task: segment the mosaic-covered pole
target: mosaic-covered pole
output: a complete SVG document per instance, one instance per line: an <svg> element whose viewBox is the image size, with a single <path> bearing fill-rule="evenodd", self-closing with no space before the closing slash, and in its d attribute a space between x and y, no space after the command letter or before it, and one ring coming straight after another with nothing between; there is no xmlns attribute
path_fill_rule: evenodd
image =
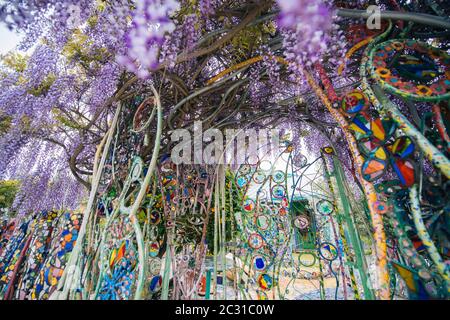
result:
<svg viewBox="0 0 450 320"><path fill-rule="evenodd" d="M331 176L329 171L327 165L325 158L323 158L323 162L325 174L325 178L327 182L328 187L332 197L332 203L335 211L338 216L338 222L340 222L337 204L333 186L331 180ZM342 223L338 223L339 233L343 243L344 252L347 259L351 264L353 262L351 257L349 248ZM348 265L351 280L351 284L354 294L356 301L361 299L356 281L352 264ZM366 299L373 299L372 293L367 286L367 280L366 273L364 269L360 269L359 272L363 283L363 287ZM331 215L329 219L333 219ZM360 265L358 263L358 268Z"/></svg>
<svg viewBox="0 0 450 320"><path fill-rule="evenodd" d="M357 265L360 272L361 277L365 294L368 299L373 298L372 292L367 286L368 279L365 264L363 250L357 230L354 224L350 214L350 207L345 192L345 188L343 184L343 174L342 169L338 161L336 156L333 156L333 163L335 170L335 175L339 193L343 205L344 211L344 218L349 229L350 236L353 247L357 260Z"/></svg>
<svg viewBox="0 0 450 320"><path fill-rule="evenodd" d="M382 217L380 213L375 210L377 199L377 195L375 190L373 184L363 179L361 180L367 200L371 217L374 234L373 233L376 245L377 267L378 284L379 288L377 294L378 298L384 300L390 299L389 271L387 264L387 253L386 236L383 225ZM357 147L356 141L352 134L347 129L347 123L345 119L337 110L333 108L327 97L308 71L304 70L303 72L309 84L340 126L343 132L352 154L355 163L359 169L362 167L364 160Z"/></svg>

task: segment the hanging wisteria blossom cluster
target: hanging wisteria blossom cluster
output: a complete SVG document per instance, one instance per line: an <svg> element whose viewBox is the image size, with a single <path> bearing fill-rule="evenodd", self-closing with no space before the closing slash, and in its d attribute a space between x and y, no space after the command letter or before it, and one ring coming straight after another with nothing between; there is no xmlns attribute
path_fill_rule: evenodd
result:
<svg viewBox="0 0 450 320"><path fill-rule="evenodd" d="M136 2L136 8L133 14L132 27L126 36L127 50L126 56L118 56L116 60L130 71L136 73L140 78L145 79L150 75L150 70L155 69L159 64L159 51L164 42L166 34L174 31L176 25L170 20L170 15L179 9L179 3L175 0L164 1L156 0L141 0Z"/></svg>
<svg viewBox="0 0 450 320"><path fill-rule="evenodd" d="M281 11L278 21L279 26L288 30L288 35L286 40L292 47L292 52L286 57L300 64L309 63L313 63L319 60L328 48L331 42L330 33L333 27L333 12L329 5L319 0L296 0L292 1L286 0L278 0Z"/></svg>

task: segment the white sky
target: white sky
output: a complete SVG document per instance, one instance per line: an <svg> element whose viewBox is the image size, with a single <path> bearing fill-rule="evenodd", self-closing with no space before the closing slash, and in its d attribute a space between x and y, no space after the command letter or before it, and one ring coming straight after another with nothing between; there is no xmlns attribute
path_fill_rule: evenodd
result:
<svg viewBox="0 0 450 320"><path fill-rule="evenodd" d="M0 54L4 54L11 50L12 49L14 49L19 42L20 40L20 36L16 33L12 31L10 31L7 27L0 23Z"/></svg>

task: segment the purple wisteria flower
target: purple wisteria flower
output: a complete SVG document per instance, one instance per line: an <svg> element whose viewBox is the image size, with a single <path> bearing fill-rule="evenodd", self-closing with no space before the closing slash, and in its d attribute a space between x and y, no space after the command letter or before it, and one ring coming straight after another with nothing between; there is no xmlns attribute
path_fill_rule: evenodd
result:
<svg viewBox="0 0 450 320"><path fill-rule="evenodd" d="M281 10L278 20L279 26L284 29L289 35L287 42L285 40L285 47L291 48L292 56L296 63L304 64L317 62L327 49L330 38L329 32L333 29L333 21L332 17L333 13L329 6L324 1L316 0L276 0Z"/></svg>
<svg viewBox="0 0 450 320"><path fill-rule="evenodd" d="M149 69L155 69L159 63L158 57L160 48L163 44L165 39L165 34L175 31L175 25L168 16L179 9L179 3L174 0L140 0L136 2L136 8L133 13L132 27L126 36L127 54L117 56L117 61L129 71L136 73L142 79L148 78L150 74Z"/></svg>

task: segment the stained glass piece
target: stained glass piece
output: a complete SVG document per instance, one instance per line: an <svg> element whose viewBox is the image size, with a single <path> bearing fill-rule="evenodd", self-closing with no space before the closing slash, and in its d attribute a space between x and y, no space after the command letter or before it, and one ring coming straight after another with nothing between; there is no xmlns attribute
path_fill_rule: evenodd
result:
<svg viewBox="0 0 450 320"><path fill-rule="evenodd" d="M415 166L412 160L396 159L392 161L392 166L394 170L398 176L402 185L406 187L409 187L413 185L415 181Z"/></svg>
<svg viewBox="0 0 450 320"><path fill-rule="evenodd" d="M367 159L363 164L362 168L362 172L363 178L367 181L373 181L379 178L383 175L386 168L386 162L382 160L373 158L371 159Z"/></svg>
<svg viewBox="0 0 450 320"><path fill-rule="evenodd" d="M343 111L348 114L353 114L362 111L367 108L368 104L367 98L365 96L361 91L357 90L355 90L345 95L345 96L342 100L342 104L341 106Z"/></svg>
<svg viewBox="0 0 450 320"><path fill-rule="evenodd" d="M415 145L412 140L408 137L407 136L403 136L396 139L390 148L391 151L394 155L403 159L413 154L413 153L415 149Z"/></svg>

